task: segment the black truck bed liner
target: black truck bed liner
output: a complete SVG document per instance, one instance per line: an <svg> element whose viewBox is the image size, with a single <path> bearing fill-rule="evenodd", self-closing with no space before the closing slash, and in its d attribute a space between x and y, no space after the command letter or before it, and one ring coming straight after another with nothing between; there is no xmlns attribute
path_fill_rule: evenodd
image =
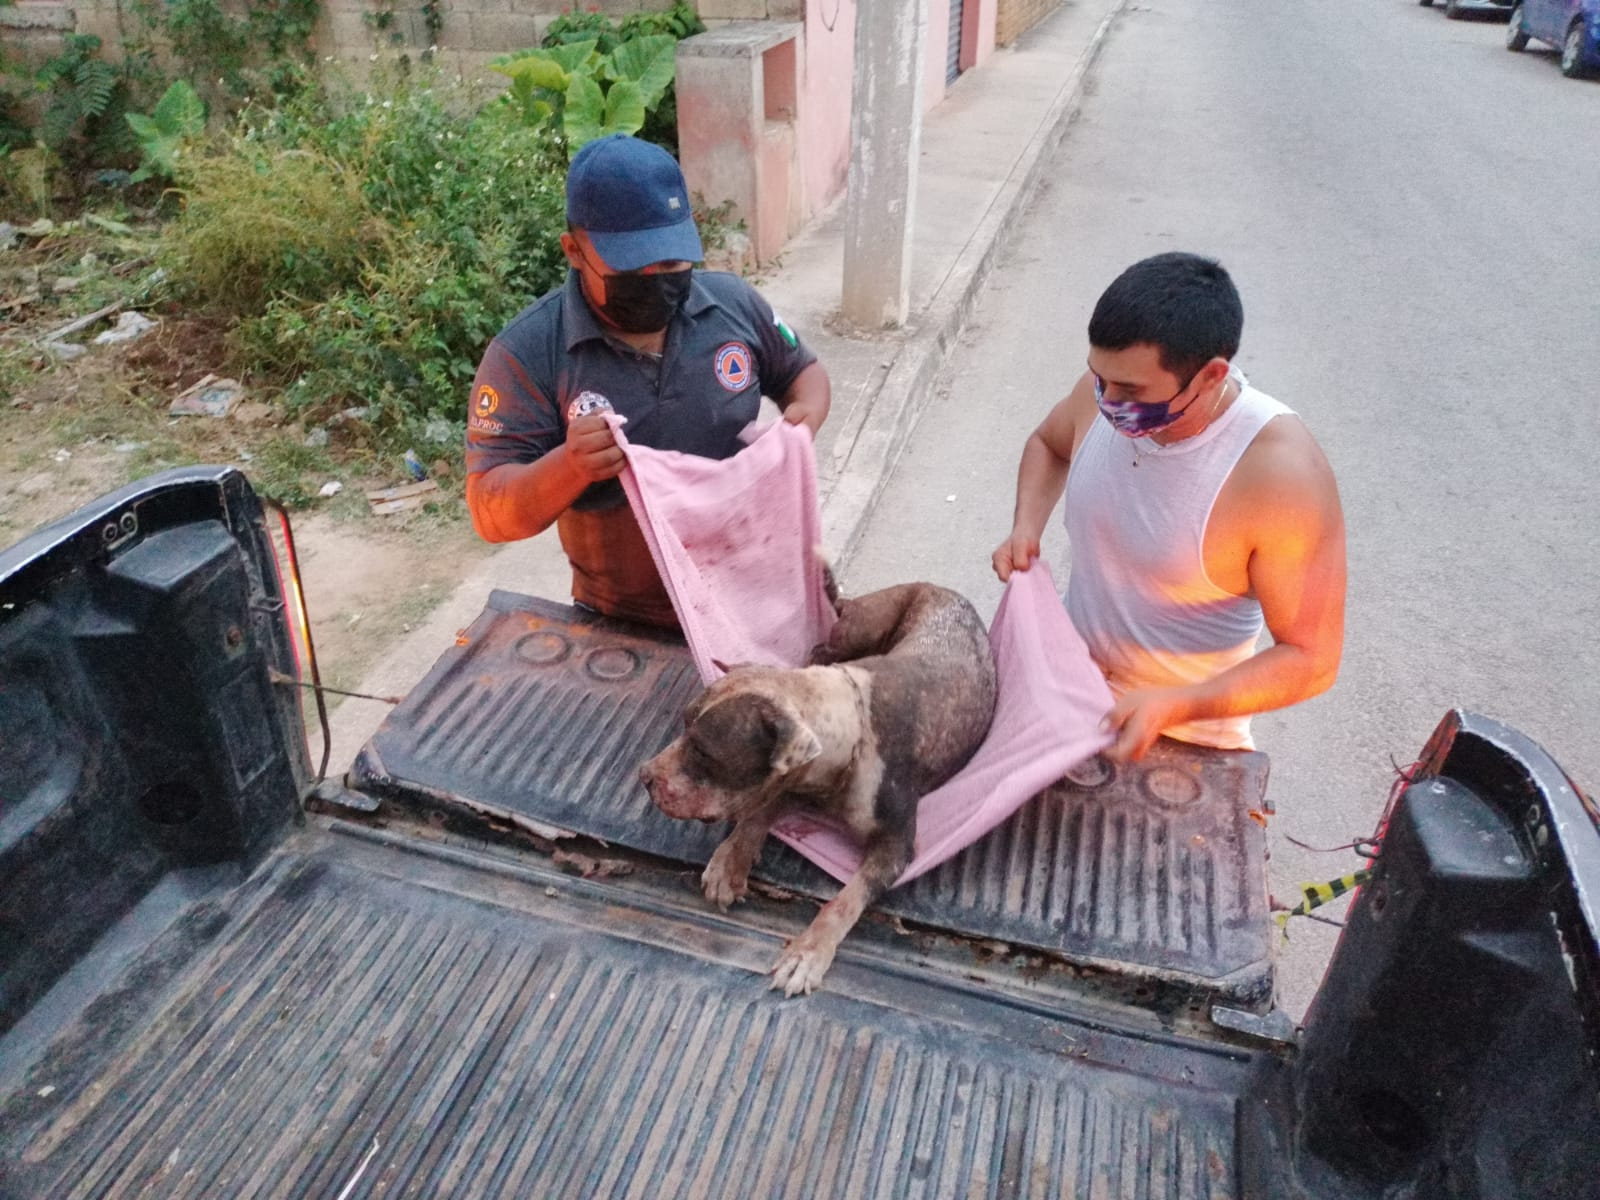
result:
<svg viewBox="0 0 1600 1200"><path fill-rule="evenodd" d="M1032 948L1088 965L1111 965L1125 976L1241 1007L1262 1008L1271 997L1271 925L1267 913L1264 822L1249 810L1263 803L1267 772L1265 755L1206 751L1163 742L1142 765L1114 768L1095 759L965 852L879 902L886 913L941 929ZM583 614L570 607L497 590L483 613L393 713L360 756L350 777L356 786L399 802L463 807L688 863L704 864L726 830L667 818L653 808L636 778L637 766L676 735L682 708L701 686L685 648L658 633ZM755 875L808 896L829 897L838 889L833 879L771 839Z"/></svg>
<svg viewBox="0 0 1600 1200"><path fill-rule="evenodd" d="M764 991L758 975L804 915L760 899L740 923L683 904L683 875L643 870L626 880L584 881L492 848L423 840L426 825L393 832L315 817L245 881L196 896L109 974L117 933L83 963L83 977L102 977L74 1014L71 976L0 1043L0 1195L9 1198L100 1197L646 1196L650 1197L1045 1196L1208 1198L1287 1195L1282 1180L1252 1176L1260 1164L1284 1161L1266 1101L1279 1092L1280 1066L1271 1055L1098 1020L1094 1005L1059 1006L1048 982L983 984L919 965L892 931L872 926L844 950L822 994L791 1002Z"/></svg>

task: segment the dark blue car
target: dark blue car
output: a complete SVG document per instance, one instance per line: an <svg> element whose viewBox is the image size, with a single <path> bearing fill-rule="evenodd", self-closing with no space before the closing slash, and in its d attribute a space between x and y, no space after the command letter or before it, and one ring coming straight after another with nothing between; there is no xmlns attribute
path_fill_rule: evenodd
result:
<svg viewBox="0 0 1600 1200"><path fill-rule="evenodd" d="M1562 73L1569 77L1585 77L1600 73L1600 0L1519 0L1513 11L1508 25L1507 48L1514 51L1524 50L1531 38L1555 46L1561 51L1560 64Z"/></svg>

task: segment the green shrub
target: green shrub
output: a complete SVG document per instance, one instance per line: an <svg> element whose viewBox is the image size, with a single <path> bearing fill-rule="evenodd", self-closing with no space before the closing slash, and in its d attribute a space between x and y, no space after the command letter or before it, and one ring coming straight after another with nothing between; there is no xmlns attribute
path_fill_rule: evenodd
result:
<svg viewBox="0 0 1600 1200"><path fill-rule="evenodd" d="M312 302L359 281L364 261L381 252L392 231L365 206L359 176L317 149L262 146L239 140L226 153L192 158L179 170L184 209L165 232L167 269L175 287L206 309L229 318L261 313L271 297L281 295Z"/></svg>
<svg viewBox="0 0 1600 1200"><path fill-rule="evenodd" d="M61 52L45 62L34 75L34 86L46 96L35 137L71 169L118 164L129 159L136 145L122 118L130 105L133 63L112 66L101 57L101 39L92 35L67 34Z"/></svg>
<svg viewBox="0 0 1600 1200"><path fill-rule="evenodd" d="M484 347L519 309L560 281L565 267L558 243L564 224L564 154L548 131L529 127L498 103L475 115L455 112L438 89L406 83L381 89L339 115L318 119L308 107L289 105L258 122L229 149L228 158L294 155L337 166L349 183L346 204L386 235L368 244L350 276L311 287L261 289L262 305L236 329L231 346L239 367L283 387L286 406L311 422L349 408L365 409L365 421L384 445L413 445L421 452L446 451L458 445L466 395Z"/></svg>

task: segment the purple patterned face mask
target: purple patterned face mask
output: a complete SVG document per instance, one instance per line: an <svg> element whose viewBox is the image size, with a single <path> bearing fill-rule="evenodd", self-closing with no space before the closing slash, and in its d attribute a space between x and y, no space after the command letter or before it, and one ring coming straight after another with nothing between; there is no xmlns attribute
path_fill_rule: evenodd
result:
<svg viewBox="0 0 1600 1200"><path fill-rule="evenodd" d="M1144 402L1107 398L1104 381L1097 373L1094 377L1095 398L1101 412L1118 433L1130 438L1144 437L1171 426L1187 411L1189 403L1174 411L1171 406L1191 385L1194 377L1184 383L1173 397L1161 402Z"/></svg>

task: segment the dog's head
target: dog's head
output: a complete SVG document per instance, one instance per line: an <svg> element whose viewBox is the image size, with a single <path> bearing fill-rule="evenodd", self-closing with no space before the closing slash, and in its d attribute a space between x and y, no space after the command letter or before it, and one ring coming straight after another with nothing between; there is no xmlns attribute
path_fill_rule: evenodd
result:
<svg viewBox="0 0 1600 1200"><path fill-rule="evenodd" d="M813 765L831 758L813 721L805 716L805 697L792 682L797 672L740 666L715 682L684 711L684 733L641 768L640 777L655 804L670 817L708 821L736 819L776 793L806 782Z"/></svg>

